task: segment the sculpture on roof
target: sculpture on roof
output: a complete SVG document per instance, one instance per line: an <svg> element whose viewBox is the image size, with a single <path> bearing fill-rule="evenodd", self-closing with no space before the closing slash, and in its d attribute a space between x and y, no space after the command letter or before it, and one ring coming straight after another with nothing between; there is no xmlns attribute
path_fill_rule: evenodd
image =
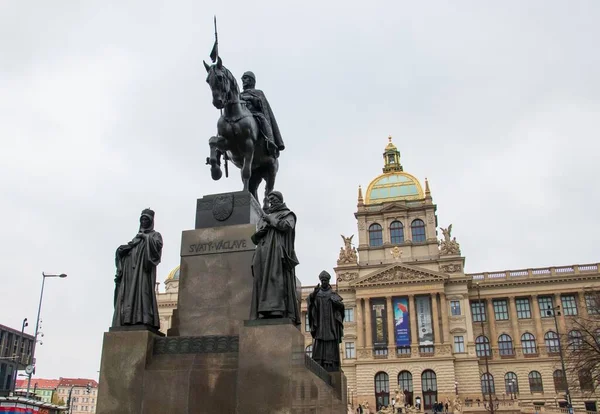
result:
<svg viewBox="0 0 600 414"><path fill-rule="evenodd" d="M438 241L440 249L440 255L460 255L461 253L460 248L460 244L457 242L455 237L451 239L452 223L446 228L441 228L442 233L445 239Z"/></svg>
<svg viewBox="0 0 600 414"><path fill-rule="evenodd" d="M356 248L352 246L352 241L353 235L349 237L344 237L346 236L342 235L341 236L344 242L344 247L341 247L337 263L338 265L347 264L356 264L358 260L358 256L357 253Z"/></svg>
<svg viewBox="0 0 600 414"><path fill-rule="evenodd" d="M145 325L155 330L160 329L160 324L155 290L156 280L156 268L161 260L163 242L161 234L154 230L154 220L155 212L150 209L144 209L141 214L139 231L136 236L128 243L118 247L115 258L116 266L113 327L118 327L134 325Z"/></svg>

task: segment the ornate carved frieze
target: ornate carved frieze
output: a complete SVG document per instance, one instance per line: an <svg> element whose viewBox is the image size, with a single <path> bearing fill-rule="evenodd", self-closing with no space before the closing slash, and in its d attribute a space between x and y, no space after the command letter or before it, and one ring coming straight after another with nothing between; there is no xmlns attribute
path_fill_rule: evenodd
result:
<svg viewBox="0 0 600 414"><path fill-rule="evenodd" d="M354 272L342 272L337 274L336 278L338 282L351 282L357 279L358 279L358 273Z"/></svg>
<svg viewBox="0 0 600 414"><path fill-rule="evenodd" d="M412 268L404 265L398 264L381 271L367 276L362 279L355 282L354 286L367 286L372 284L376 284L398 282L438 281L443 282L448 278L437 273L419 269Z"/></svg>
<svg viewBox="0 0 600 414"><path fill-rule="evenodd" d="M447 273L452 273L461 272L462 270L462 265L460 264L450 263L452 264L441 265L440 268L441 271Z"/></svg>
<svg viewBox="0 0 600 414"><path fill-rule="evenodd" d="M155 339L153 352L155 355L164 354L182 354L219 353L238 352L239 344L239 336L211 336L189 337L163 337Z"/></svg>
<svg viewBox="0 0 600 414"><path fill-rule="evenodd" d="M371 351L367 349L361 349L359 350L358 351L358 358L370 358L371 356Z"/></svg>

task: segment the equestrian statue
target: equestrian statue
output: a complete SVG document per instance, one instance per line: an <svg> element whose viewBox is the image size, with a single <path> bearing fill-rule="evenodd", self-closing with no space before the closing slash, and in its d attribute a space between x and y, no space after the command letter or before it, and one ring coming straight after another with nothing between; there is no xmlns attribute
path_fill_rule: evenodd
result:
<svg viewBox="0 0 600 414"><path fill-rule="evenodd" d="M244 191L248 191L259 201L257 190L263 179L266 183L263 201L263 209L268 207L268 195L273 191L279 166L278 159L280 151L285 148L273 113L263 92L254 88L256 79L252 72L246 72L242 78L244 91L241 95L236 79L223 64L221 57L217 56L213 65L203 62L208 74L206 80L212 91L212 103L218 109L222 110L222 114L217 123L217 135L209 138L210 155L207 159L213 180L219 180L222 176L221 159L223 155L226 163L229 159L236 167L240 168Z"/></svg>

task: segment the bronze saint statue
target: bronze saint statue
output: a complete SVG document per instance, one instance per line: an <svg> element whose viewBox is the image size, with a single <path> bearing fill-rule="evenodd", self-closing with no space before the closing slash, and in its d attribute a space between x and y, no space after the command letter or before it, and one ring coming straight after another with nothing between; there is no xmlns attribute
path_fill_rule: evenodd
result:
<svg viewBox="0 0 600 414"><path fill-rule="evenodd" d="M339 344L341 343L343 335L344 307L343 300L337 293L332 290L330 283L331 277L327 271L322 271L319 276L320 284L316 286L313 292L307 297L307 309L309 321L310 331L313 338L312 359L315 361L329 372L335 372L340 370Z"/></svg>
<svg viewBox="0 0 600 414"><path fill-rule="evenodd" d="M254 281L251 308L250 319L283 318L290 318L294 324L299 325L301 321L296 290L296 283L295 268L299 263L294 249L296 216L285 204L281 192L273 191L268 196L269 207L257 225L257 231L252 237L252 241L256 244L256 248L253 259L252 270Z"/></svg>
<svg viewBox="0 0 600 414"><path fill-rule="evenodd" d="M160 326L155 290L156 280L156 268L161 260L163 242L161 234L154 230L154 211L146 209L141 212L139 232L128 244L119 246L116 252L116 268L115 289L113 327L118 327L130 325L145 325L157 331Z"/></svg>
<svg viewBox="0 0 600 414"><path fill-rule="evenodd" d="M211 177L215 180L222 178L221 157L224 156L240 169L243 185L243 190L248 191L259 201L257 190L262 180L266 182L263 203L263 208L268 205L267 196L274 188L279 165L278 158L279 150L284 148L278 128L267 101L261 91L254 89L249 89L244 92L247 100L242 100L236 79L232 74L223 64L222 60L219 56L213 65L204 64L208 74L207 81L211 89L213 106L224 111L217 124L217 135L209 138L210 155L207 159L207 164L211 165ZM246 107L247 105L255 112L254 114ZM268 142L274 143L276 147Z"/></svg>
<svg viewBox="0 0 600 414"><path fill-rule="evenodd" d="M240 95L241 100L245 103L247 108L254 116L260 128L261 135L268 143L269 147L275 149L272 153L276 154L285 148L278 125L268 101L263 91L255 88L256 82L256 78L253 72L247 71L242 76L243 91Z"/></svg>

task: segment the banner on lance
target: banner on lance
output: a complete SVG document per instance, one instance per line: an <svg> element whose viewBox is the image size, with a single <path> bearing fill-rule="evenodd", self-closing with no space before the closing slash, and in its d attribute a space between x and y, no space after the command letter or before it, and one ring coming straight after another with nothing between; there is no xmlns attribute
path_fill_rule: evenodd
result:
<svg viewBox="0 0 600 414"><path fill-rule="evenodd" d="M408 307L408 298L394 298L393 304L394 316L394 329L396 346L410 346L410 321Z"/></svg>
<svg viewBox="0 0 600 414"><path fill-rule="evenodd" d="M427 296L419 296L415 297L415 301L417 312L418 329L419 329L418 335L419 341L419 345L433 345L433 335L432 318L430 302L430 298Z"/></svg>

